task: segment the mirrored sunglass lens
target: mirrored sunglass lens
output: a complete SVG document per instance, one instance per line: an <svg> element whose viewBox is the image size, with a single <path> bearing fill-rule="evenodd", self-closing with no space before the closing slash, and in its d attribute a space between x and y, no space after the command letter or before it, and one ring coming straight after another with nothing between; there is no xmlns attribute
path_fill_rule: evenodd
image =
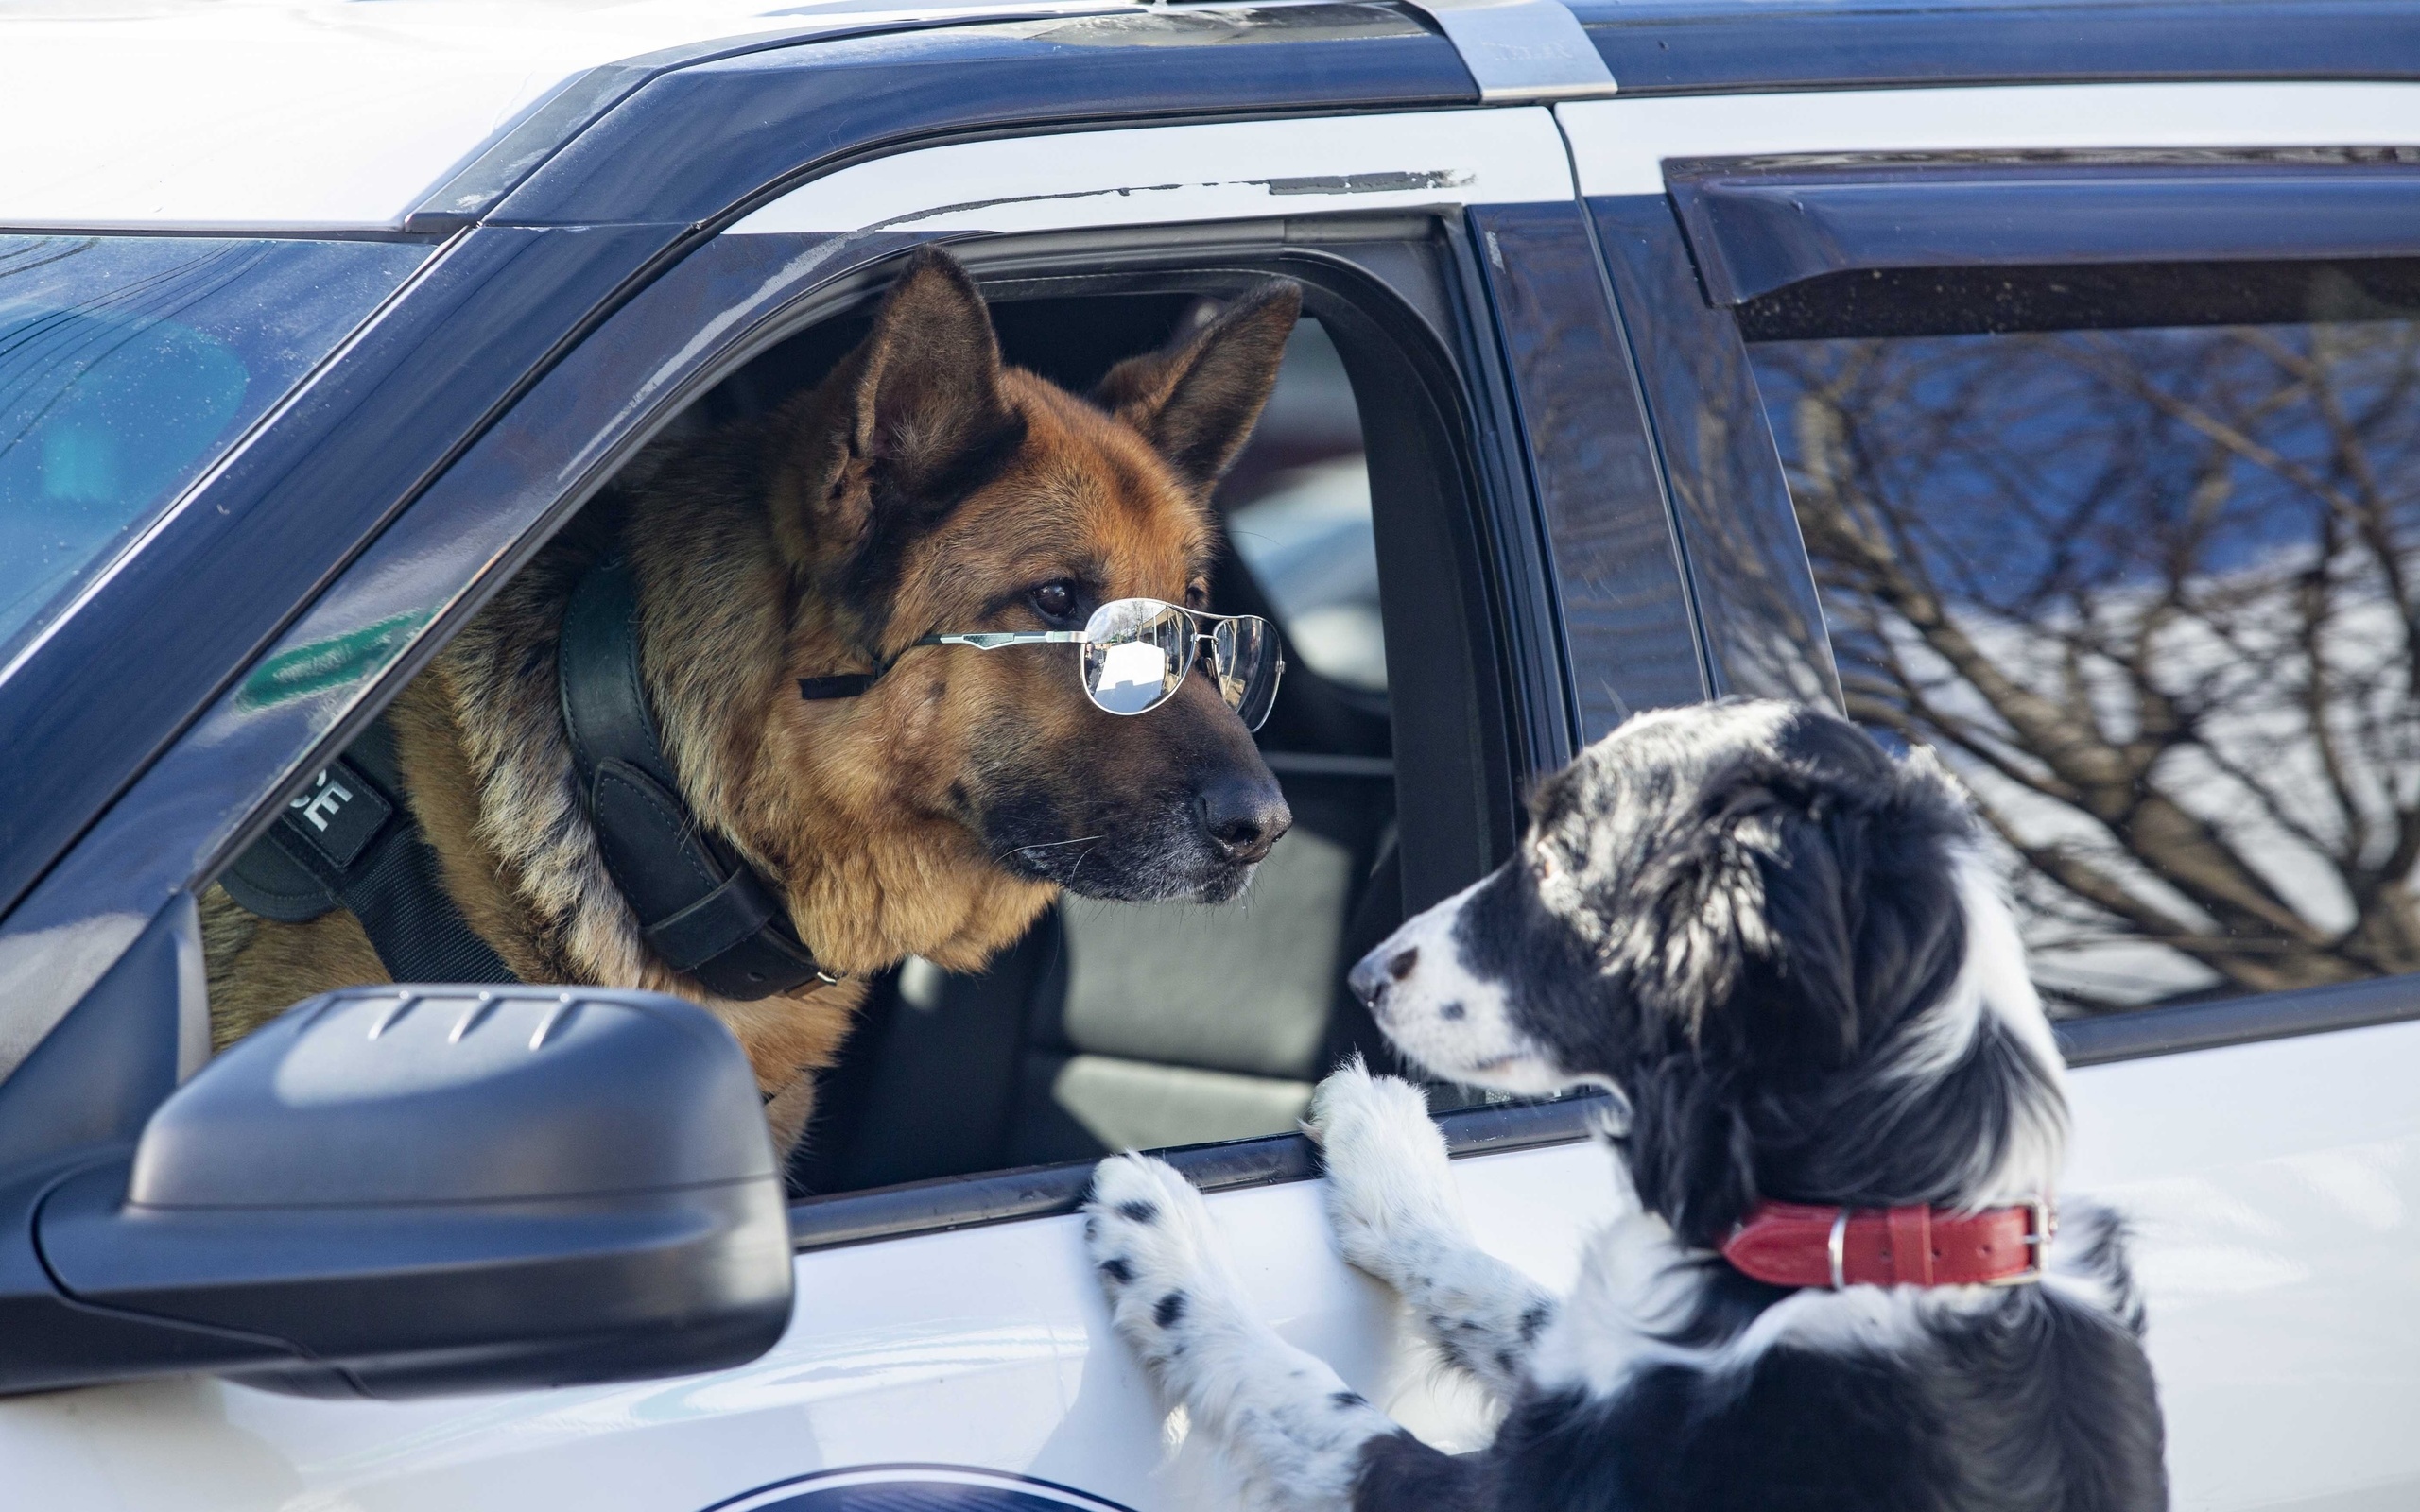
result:
<svg viewBox="0 0 2420 1512"><path fill-rule="evenodd" d="M1125 599L1103 604L1089 619L1083 655L1085 689L1096 705L1112 713L1134 715L1155 707L1173 694L1184 676L1191 647L1191 623L1181 610L1152 599Z"/></svg>
<svg viewBox="0 0 2420 1512"><path fill-rule="evenodd" d="M1280 666L1276 637L1267 622L1257 617L1249 616L1219 622L1213 633L1213 653L1221 696L1250 729L1256 730L1268 716L1274 702Z"/></svg>

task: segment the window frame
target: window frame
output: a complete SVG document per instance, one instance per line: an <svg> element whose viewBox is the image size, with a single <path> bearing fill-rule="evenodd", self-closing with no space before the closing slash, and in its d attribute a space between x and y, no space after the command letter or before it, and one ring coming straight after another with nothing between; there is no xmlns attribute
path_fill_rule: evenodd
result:
<svg viewBox="0 0 2420 1512"><path fill-rule="evenodd" d="M1467 744L1461 779L1484 790L1479 809L1415 872L1416 847L1406 847L1406 893L1415 907L1463 885L1506 855L1518 835L1521 779L1569 753L1560 718L1540 730L1536 684L1564 675L1537 528L1468 237L1458 214L1150 227L991 238L783 235L714 238L665 273L573 349L403 512L93 828L49 882L165 896L183 918L201 886L260 833L316 768L352 741L434 654L635 453L712 386L800 330L877 298L904 252L929 240L950 241L981 284L1048 277L1109 280L1218 267L1239 283L1276 270L1304 280L1354 369L1357 340L1335 327L1337 315L1385 301L1396 306L1385 335L1425 369L1421 386L1459 474L1465 518L1443 523L1468 535L1458 570L1483 642L1463 641L1475 707L1435 723ZM854 1242L1073 1210L1089 1164L949 1178L907 1189L813 1199L795 1211L801 1245ZM1307 1143L1286 1136L1178 1151L1176 1160L1217 1187L1297 1179L1315 1174ZM1582 1108L1556 1105L1450 1115L1451 1143L1464 1153L1580 1139L1587 1130ZM359 664L291 701L256 696L263 671L314 649L378 634L389 635ZM696 333L720 325L720 340L700 352ZM1398 781L1421 760L1398 749ZM188 926L181 955L199 957ZM817 266L817 249L843 251Z"/></svg>

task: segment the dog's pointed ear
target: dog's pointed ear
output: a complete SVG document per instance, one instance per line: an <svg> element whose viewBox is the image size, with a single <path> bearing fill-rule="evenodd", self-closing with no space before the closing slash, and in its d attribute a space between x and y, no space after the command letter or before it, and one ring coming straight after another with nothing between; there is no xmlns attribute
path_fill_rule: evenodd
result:
<svg viewBox="0 0 2420 1512"><path fill-rule="evenodd" d="M769 439L775 449L776 498L791 507L777 510L777 529L794 560L814 559L817 545L846 546L868 534L878 480L884 496L911 501L956 497L1022 439L1022 420L1002 392L1002 361L987 307L961 265L936 248L916 252L882 301L867 335L817 387L777 412Z"/></svg>
<svg viewBox="0 0 2420 1512"><path fill-rule="evenodd" d="M1092 395L1095 402L1141 432L1186 483L1204 493L1218 481L1248 438L1271 390L1284 350L1301 311L1301 288L1291 281L1271 279L1236 299L1198 333L1180 338L1159 352L1122 361L1106 375Z"/></svg>

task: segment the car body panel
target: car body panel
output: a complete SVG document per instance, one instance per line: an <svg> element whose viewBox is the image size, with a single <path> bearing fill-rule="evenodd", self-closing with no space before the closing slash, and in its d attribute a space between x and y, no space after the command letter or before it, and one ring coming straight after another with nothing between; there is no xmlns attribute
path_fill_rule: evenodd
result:
<svg viewBox="0 0 2420 1512"><path fill-rule="evenodd" d="M348 1502L465 1512L572 1503L603 1511L697 1512L756 1486L818 1469L864 1463L937 1463L1021 1471L1140 1509L1221 1506L1225 1485L1205 1446L1167 1426L1135 1361L1115 1338L1073 1215L810 1252L798 1260L799 1300L792 1328L772 1352L737 1371L623 1386L404 1403L348 1403L281 1397L211 1380L115 1387L0 1403L0 1463L35 1471L12 1484L50 1507L273 1507ZM1346 1380L1443 1440L1471 1448L1485 1437L1477 1400L1400 1347L1392 1297L1333 1257L1314 1184L1297 1181L1211 1197L1247 1290L1288 1339L1335 1362ZM1586 1226L1609 1210L1615 1187L1601 1153L1582 1143L1457 1161L1466 1202L1493 1248L1550 1282L1568 1282Z"/></svg>
<svg viewBox="0 0 2420 1512"><path fill-rule="evenodd" d="M796 1320L779 1347L742 1369L642 1384L402 1403L345 1403L282 1397L206 1379L109 1387L0 1403L0 1459L34 1504L73 1509L297 1508L354 1502L400 1512L485 1512L557 1503L611 1512L697 1512L753 1486L848 1464L934 1463L1028 1473L1146 1512L1223 1506L1232 1489L1202 1444L1162 1417L1132 1356L1114 1335L1073 1215L806 1252L798 1259ZM2115 1203L2132 1217L2169 1426L2174 1504L2187 1512L2305 1506L2337 1512L2389 1512L2420 1498L2420 1444L2402 1429L2420 1382L2420 1313L2380 1313L2375 1298L2408 1289L2420 1198L2420 1107L2360 1074L2366 1063L2420 1056L2420 1025L2409 1024L2083 1069L2071 1077L2077 1128L2067 1193ZM1247 1293L1284 1336L1335 1364L1346 1382L1446 1448L1474 1448L1487 1433L1480 1402L1406 1347L1392 1297L1333 1254L1316 1182L1297 1180L1209 1195ZM1484 1246L1553 1288L1569 1284L1584 1237L1617 1202L1609 1154L1590 1142L1457 1160L1460 1194ZM2367 1089L2276 1120L2278 1081Z"/></svg>
<svg viewBox="0 0 2420 1512"><path fill-rule="evenodd" d="M815 173L926 136L1028 132L1051 123L1131 121L1213 113L1227 115L1326 112L1477 102L1478 90L1449 43L1403 13L1366 0L1334 4L1190 9L982 25L850 40L735 58L667 73L637 91L546 162L493 210L489 218L521 224L589 224L623 220L716 221Z"/></svg>
<svg viewBox="0 0 2420 1512"><path fill-rule="evenodd" d="M2395 1512L2420 1503L2420 1440L2409 1429L2420 1390L2420 1103L2411 1092L2420 1062L2420 1023L2408 1022L2110 1063L2074 1074L2068 1191L2111 1204L2129 1221L2149 1313L2148 1343L2167 1415L2173 1504L2183 1512L2289 1507L2342 1512Z"/></svg>
<svg viewBox="0 0 2420 1512"><path fill-rule="evenodd" d="M1317 127L1317 174L1304 174L1304 125L1298 121L1243 121L1057 134L1045 154L1028 138L1004 137L925 148L847 165L780 197L730 226L727 235L860 231L1020 232L1101 226L1208 222L1341 212L1376 213L1476 203L1571 202L1574 185L1551 113L1538 107L1462 112L1383 112L1340 116Z"/></svg>
<svg viewBox="0 0 2420 1512"><path fill-rule="evenodd" d="M1544 528L1550 545L1577 741L1582 745L1635 711L1695 702L1707 696L1703 661L1673 524L1621 326L1606 298L1597 249L1582 206L1567 200L1559 204L1487 205L1470 213L1482 267L1505 346Z"/></svg>

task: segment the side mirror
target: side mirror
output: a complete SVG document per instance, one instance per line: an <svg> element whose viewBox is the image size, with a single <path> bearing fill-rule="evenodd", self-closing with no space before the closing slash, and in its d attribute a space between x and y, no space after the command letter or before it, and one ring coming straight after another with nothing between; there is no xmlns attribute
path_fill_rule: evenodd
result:
<svg viewBox="0 0 2420 1512"><path fill-rule="evenodd" d="M756 1357L780 1337L790 1314L792 1265L785 1194L750 1067L727 1029L703 1010L663 994L582 988L427 987L347 989L307 1001L210 1063L157 1108L133 1150L47 1177L34 1192L0 1179L0 1392L200 1369L303 1394L398 1396L634 1379L730 1366Z"/></svg>

